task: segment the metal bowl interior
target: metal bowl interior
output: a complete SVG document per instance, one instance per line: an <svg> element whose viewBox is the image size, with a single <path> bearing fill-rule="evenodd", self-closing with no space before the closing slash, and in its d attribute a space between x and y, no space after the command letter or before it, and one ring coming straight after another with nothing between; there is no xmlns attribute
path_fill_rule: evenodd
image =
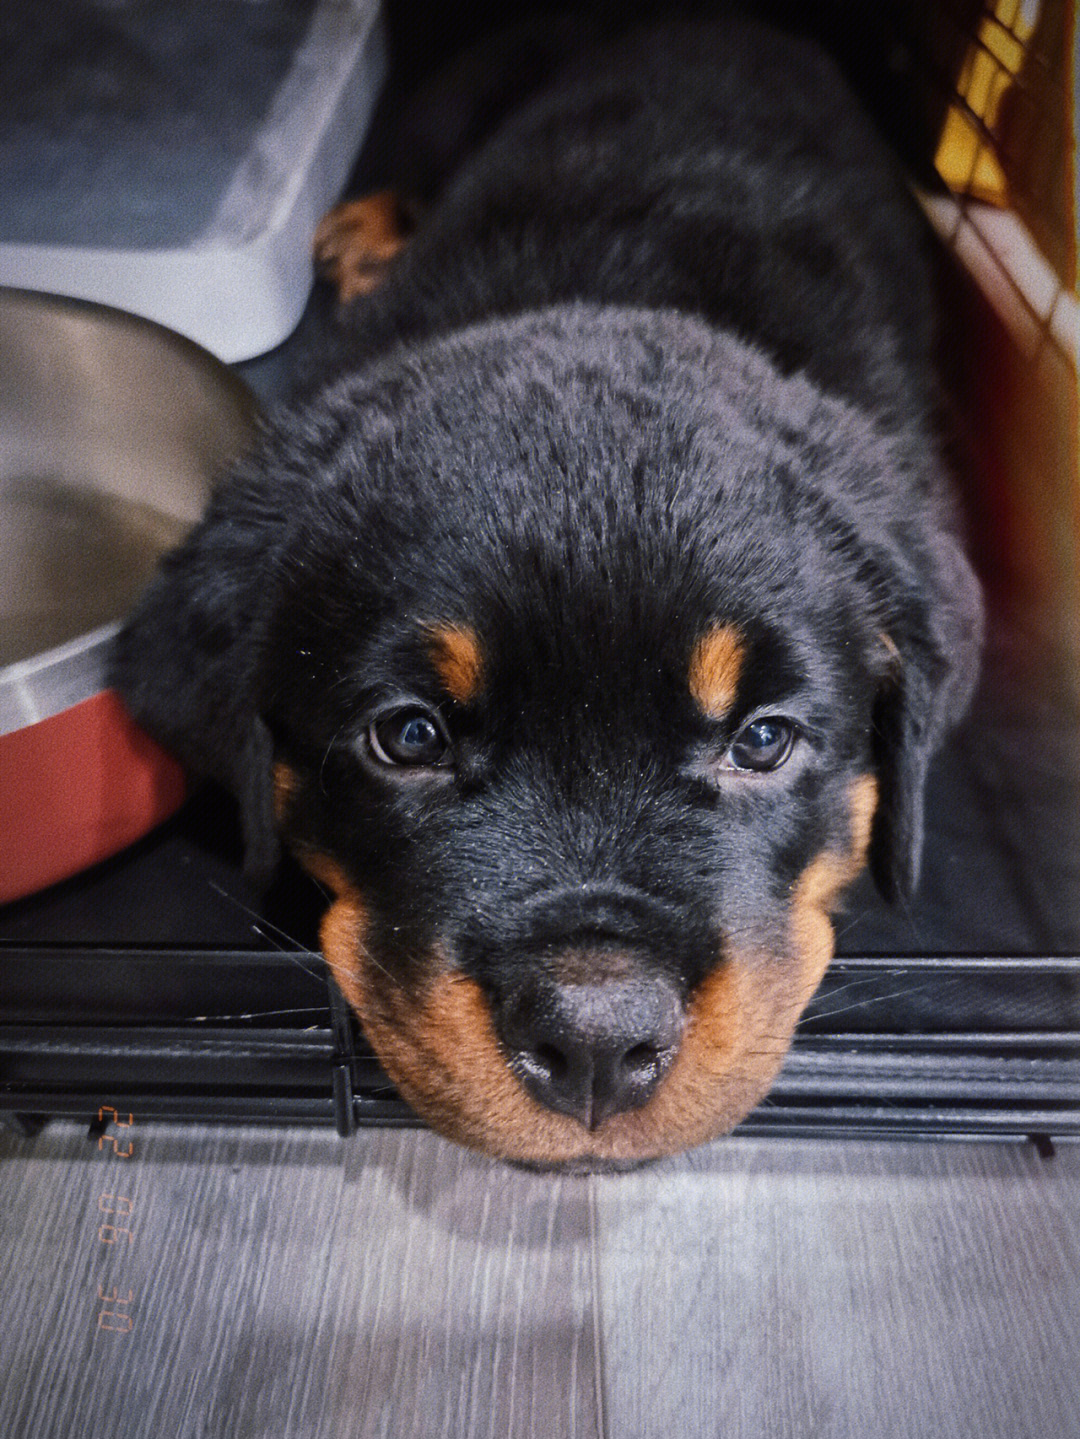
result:
<svg viewBox="0 0 1080 1439"><path fill-rule="evenodd" d="M4 742L100 696L110 640L161 558L200 517L215 477L250 443L258 414L253 395L225 366L193 343L157 325L105 307L23 291L0 290L0 764L12 780L15 750ZM5 799L0 866L10 871L13 846L26 869L27 818ZM53 727L57 740L34 745L35 765L64 742L64 729ZM63 816L54 812L49 847L62 846ZM21 749L19 781L31 800L37 776L27 775ZM112 773L101 791L124 789L124 776ZM11 898L11 884L0 881L0 897ZM92 778L82 774L76 782L86 788Z"/></svg>
<svg viewBox="0 0 1080 1439"><path fill-rule="evenodd" d="M112 628L127 612L164 552L181 539L203 510L213 478L250 441L257 413L254 399L242 382L206 351L158 325L100 306L28 292L0 290L0 734L46 717L100 688L100 667Z"/></svg>

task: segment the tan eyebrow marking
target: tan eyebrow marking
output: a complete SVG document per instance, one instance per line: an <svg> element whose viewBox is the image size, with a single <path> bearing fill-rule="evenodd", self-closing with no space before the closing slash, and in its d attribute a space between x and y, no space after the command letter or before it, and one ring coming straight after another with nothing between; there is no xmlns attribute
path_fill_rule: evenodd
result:
<svg viewBox="0 0 1080 1439"><path fill-rule="evenodd" d="M739 630L734 625L720 625L710 629L697 641L691 656L689 670L689 685L691 693L705 714L714 719L721 719L728 713L734 701L744 656L744 648Z"/></svg>
<svg viewBox="0 0 1080 1439"><path fill-rule="evenodd" d="M435 624L428 627L430 642L429 654L432 662L445 688L452 698L463 704L469 703L479 695L483 686L484 670L483 654L476 633L468 627L452 624Z"/></svg>

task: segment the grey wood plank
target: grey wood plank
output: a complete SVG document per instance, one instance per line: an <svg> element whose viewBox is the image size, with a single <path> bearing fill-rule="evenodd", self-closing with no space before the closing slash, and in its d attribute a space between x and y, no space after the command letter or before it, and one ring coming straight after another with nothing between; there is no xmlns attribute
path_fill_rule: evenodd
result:
<svg viewBox="0 0 1080 1439"><path fill-rule="evenodd" d="M602 1322L604 1402L608 1434L639 1439L867 1439L1039 1439L1080 1435L1080 1147L1064 1147L1047 1163L1028 1146L950 1143L833 1143L733 1139L635 1176L632 1182L597 1179L598 1277Z"/></svg>
<svg viewBox="0 0 1080 1439"><path fill-rule="evenodd" d="M15 1439L157 1439L338 1439L342 1437L592 1439L599 1433L588 1182L520 1174L464 1153L427 1133L367 1131L348 1141L323 1133L136 1125L110 1131L124 1148L133 1139L135 1153L124 1161L71 1125L52 1124L32 1142L0 1137L0 1274L4 1318L0 1333L0 1433ZM102 1213L102 1194L130 1200L130 1215Z"/></svg>

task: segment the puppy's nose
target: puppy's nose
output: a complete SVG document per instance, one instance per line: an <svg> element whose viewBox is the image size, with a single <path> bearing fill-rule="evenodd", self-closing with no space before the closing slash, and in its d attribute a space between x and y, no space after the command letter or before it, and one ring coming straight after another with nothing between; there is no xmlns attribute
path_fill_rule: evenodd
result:
<svg viewBox="0 0 1080 1439"><path fill-rule="evenodd" d="M571 1116L592 1130L611 1115L644 1106L674 1061L682 1034L684 1016L682 1003L673 986L659 977L576 985L543 980L516 994L500 1011L499 1028L513 1069L533 1096L551 1110Z"/></svg>

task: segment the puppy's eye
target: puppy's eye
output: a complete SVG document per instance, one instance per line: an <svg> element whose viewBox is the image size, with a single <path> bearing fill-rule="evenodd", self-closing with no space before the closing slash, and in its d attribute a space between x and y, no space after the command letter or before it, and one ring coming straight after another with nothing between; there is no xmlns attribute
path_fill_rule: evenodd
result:
<svg viewBox="0 0 1080 1439"><path fill-rule="evenodd" d="M746 724L736 737L725 756L724 768L758 772L774 771L785 762L791 753L796 736L796 728L791 722L781 718L765 717Z"/></svg>
<svg viewBox="0 0 1080 1439"><path fill-rule="evenodd" d="M433 767L444 763L449 753L449 743L438 716L419 706L407 706L390 712L373 721L368 732L369 743L374 756L385 764L396 766Z"/></svg>

